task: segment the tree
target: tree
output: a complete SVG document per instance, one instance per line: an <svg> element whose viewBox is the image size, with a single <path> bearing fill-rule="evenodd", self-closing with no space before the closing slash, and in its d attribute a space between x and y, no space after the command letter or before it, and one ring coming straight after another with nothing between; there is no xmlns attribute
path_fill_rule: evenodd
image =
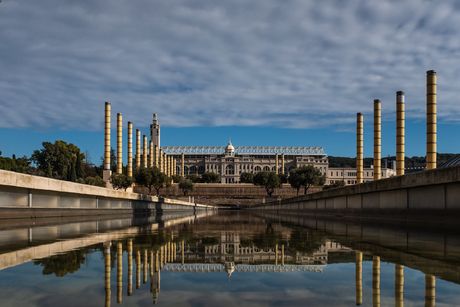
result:
<svg viewBox="0 0 460 307"><path fill-rule="evenodd" d="M280 178L280 182L283 184L284 183L288 183L288 179L286 175L284 174L278 174L279 178Z"/></svg>
<svg viewBox="0 0 460 307"><path fill-rule="evenodd" d="M203 183L218 183L220 182L220 178L219 174L218 174L211 172L207 172L203 174L202 174L201 178Z"/></svg>
<svg viewBox="0 0 460 307"><path fill-rule="evenodd" d="M30 160L25 156L21 158L16 158L15 154L10 158L6 157L2 157L0 151L0 169L17 172L24 173L29 173L31 170L30 164Z"/></svg>
<svg viewBox="0 0 460 307"><path fill-rule="evenodd" d="M194 174L189 174L191 175L187 175L186 178L191 180L194 183L199 183L200 181L200 177L198 175Z"/></svg>
<svg viewBox="0 0 460 307"><path fill-rule="evenodd" d="M35 150L32 155L31 159L36 165L39 174L58 179L75 181L79 178L83 176L82 171L82 162L85 157L78 147L70 143L67 143L61 140L59 140L54 143L46 142L42 143L43 148L39 150Z"/></svg>
<svg viewBox="0 0 460 307"><path fill-rule="evenodd" d="M118 190L119 189L124 189L125 191L131 186L133 182L133 178L128 176L124 174L118 174L114 173L111 177L111 182L113 187Z"/></svg>
<svg viewBox="0 0 460 307"><path fill-rule="evenodd" d="M325 181L324 175L316 168L313 166L309 165L294 169L290 173L289 182L293 188L297 188L297 193L302 186L304 189L304 194L307 194L309 188L314 185L323 185Z"/></svg>
<svg viewBox="0 0 460 307"><path fill-rule="evenodd" d="M98 186L101 187L105 187L106 185L106 184L100 176L89 176L84 179L84 183L90 185Z"/></svg>
<svg viewBox="0 0 460 307"><path fill-rule="evenodd" d="M160 190L170 185L170 178L160 171L158 167L151 168L141 168L136 172L135 181L137 183L148 188L150 194L152 191L154 188L158 197L160 194Z"/></svg>
<svg viewBox="0 0 460 307"><path fill-rule="evenodd" d="M179 182L179 189L181 189L185 197L189 192L193 191L194 185L194 183L189 179L184 179Z"/></svg>
<svg viewBox="0 0 460 307"><path fill-rule="evenodd" d="M265 172L260 172L255 175L254 178L254 183L255 185L264 187L267 193L267 195L271 197L275 190L277 188L281 186L280 180L276 173L272 172L267 172L263 171Z"/></svg>
<svg viewBox="0 0 460 307"><path fill-rule="evenodd" d="M253 183L254 181L254 175L252 173L248 173L244 172L245 173L241 173L240 178L240 182L243 183Z"/></svg>

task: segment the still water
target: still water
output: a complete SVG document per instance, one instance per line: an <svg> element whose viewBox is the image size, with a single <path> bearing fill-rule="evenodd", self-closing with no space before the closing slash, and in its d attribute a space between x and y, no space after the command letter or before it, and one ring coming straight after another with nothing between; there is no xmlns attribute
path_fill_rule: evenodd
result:
<svg viewBox="0 0 460 307"><path fill-rule="evenodd" d="M0 229L0 306L146 306L154 304L162 306L356 306L460 306L460 240L457 231L423 230L412 228L346 223L299 217L289 217L225 212L195 216L177 216L162 220L135 220L129 217L108 220L55 222L49 221L30 223L2 222Z"/></svg>

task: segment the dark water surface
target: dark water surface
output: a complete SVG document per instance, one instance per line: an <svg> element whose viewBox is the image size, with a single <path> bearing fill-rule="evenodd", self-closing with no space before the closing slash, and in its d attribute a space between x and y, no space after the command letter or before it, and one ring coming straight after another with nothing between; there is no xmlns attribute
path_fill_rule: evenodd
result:
<svg viewBox="0 0 460 307"><path fill-rule="evenodd" d="M2 222L0 230L0 306L146 306L154 304L166 306L354 306L358 303L365 306L460 306L460 238L458 232L346 223L301 217L286 217L226 212L213 215L172 217L166 221L134 220L128 217L108 220L60 223L42 223L31 225Z"/></svg>

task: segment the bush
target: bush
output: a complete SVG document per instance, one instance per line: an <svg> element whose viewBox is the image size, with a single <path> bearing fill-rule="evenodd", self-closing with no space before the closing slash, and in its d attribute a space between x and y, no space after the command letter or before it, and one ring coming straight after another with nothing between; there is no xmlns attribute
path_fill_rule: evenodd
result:
<svg viewBox="0 0 460 307"><path fill-rule="evenodd" d="M207 172L203 174L202 174L201 178L203 183L218 183L220 182L220 178L219 174L218 174L211 172Z"/></svg>
<svg viewBox="0 0 460 307"><path fill-rule="evenodd" d="M122 189L126 191L133 183L133 178L128 176L124 174L115 174L117 173L111 175L111 181L113 188L117 189Z"/></svg>
<svg viewBox="0 0 460 307"><path fill-rule="evenodd" d="M274 192L276 188L280 187L281 184L280 179L276 173L272 172L258 172L254 177L254 183L255 185L264 187L267 193L267 195L271 197Z"/></svg>
<svg viewBox="0 0 460 307"><path fill-rule="evenodd" d="M184 179L179 182L179 189L181 189L185 197L189 192L193 191L194 185L194 183L189 179Z"/></svg>
<svg viewBox="0 0 460 307"><path fill-rule="evenodd" d="M241 173L240 178L240 182L243 183L253 183L254 181L254 175L251 173L243 172L245 173Z"/></svg>

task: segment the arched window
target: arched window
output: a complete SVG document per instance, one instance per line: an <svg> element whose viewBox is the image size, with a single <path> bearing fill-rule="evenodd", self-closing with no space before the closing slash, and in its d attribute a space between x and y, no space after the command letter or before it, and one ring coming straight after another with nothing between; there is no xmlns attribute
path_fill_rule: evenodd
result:
<svg viewBox="0 0 460 307"><path fill-rule="evenodd" d="M226 168L225 172L227 176L228 175L234 175L234 166L232 165L227 165Z"/></svg>
<svg viewBox="0 0 460 307"><path fill-rule="evenodd" d="M270 171L270 167L268 166L266 166L262 169L265 171L269 172Z"/></svg>
<svg viewBox="0 0 460 307"><path fill-rule="evenodd" d="M196 166L191 166L190 169L190 174L196 174L197 170Z"/></svg>
<svg viewBox="0 0 460 307"><path fill-rule="evenodd" d="M190 174L189 169L189 167L188 166L184 166L184 171L185 175L189 175Z"/></svg>
<svg viewBox="0 0 460 307"><path fill-rule="evenodd" d="M261 167L260 166L256 166L254 169L254 172L257 173L262 171Z"/></svg>

